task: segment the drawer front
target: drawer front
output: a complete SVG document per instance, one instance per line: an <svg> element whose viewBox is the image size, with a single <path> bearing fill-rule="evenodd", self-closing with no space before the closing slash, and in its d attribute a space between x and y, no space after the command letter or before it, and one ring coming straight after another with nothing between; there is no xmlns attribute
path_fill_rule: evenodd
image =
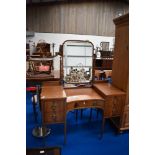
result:
<svg viewBox="0 0 155 155"><path fill-rule="evenodd" d="M65 106L65 102L62 100L52 100L48 101L45 101L43 104L43 115L42 113L43 119L43 123L46 124L55 123L64 122L64 118Z"/></svg>
<svg viewBox="0 0 155 155"><path fill-rule="evenodd" d="M66 109L67 111L75 109L85 108L94 107L102 108L103 110L104 106L104 101L100 100L101 101L95 100L93 101L81 101L75 102L67 103L67 108Z"/></svg>
<svg viewBox="0 0 155 155"><path fill-rule="evenodd" d="M59 111L59 114L58 112L56 113L52 112L54 113L44 113L44 118L43 116L44 119L43 120L44 124L57 123L64 122L64 111Z"/></svg>
<svg viewBox="0 0 155 155"><path fill-rule="evenodd" d="M57 111L55 112L59 111L63 111L64 109L64 101L62 100L54 100L50 101L46 101L44 104L44 112L50 112Z"/></svg>
<svg viewBox="0 0 155 155"><path fill-rule="evenodd" d="M104 101L102 100L100 101L93 101L92 105L95 107L98 107L104 109Z"/></svg>

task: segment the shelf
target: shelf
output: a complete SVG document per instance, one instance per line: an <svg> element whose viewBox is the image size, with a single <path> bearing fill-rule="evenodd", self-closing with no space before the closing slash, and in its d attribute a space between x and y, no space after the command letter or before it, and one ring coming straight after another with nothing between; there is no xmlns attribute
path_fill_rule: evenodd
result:
<svg viewBox="0 0 155 155"><path fill-rule="evenodd" d="M66 84L81 84L90 83L92 81L90 80L85 80L87 81L75 82L66 82Z"/></svg>
<svg viewBox="0 0 155 155"><path fill-rule="evenodd" d="M73 45L74 44L70 45L69 44L66 46L74 46L78 47L76 46L81 47L92 47L92 45L77 45L79 44Z"/></svg>
<svg viewBox="0 0 155 155"><path fill-rule="evenodd" d="M34 58L30 57L29 60L32 61L49 61L53 60L53 56L52 58Z"/></svg>
<svg viewBox="0 0 155 155"><path fill-rule="evenodd" d="M92 68L92 66L62 66L66 68L71 67L82 67L80 68L84 67L87 67Z"/></svg>
<svg viewBox="0 0 155 155"><path fill-rule="evenodd" d="M110 68L106 67L94 67L95 70L112 70L112 68L108 67Z"/></svg>
<svg viewBox="0 0 155 155"><path fill-rule="evenodd" d="M93 58L96 60L113 60L113 58Z"/></svg>
<svg viewBox="0 0 155 155"><path fill-rule="evenodd" d="M64 55L64 57L84 57L82 58L88 57L92 58L94 56L87 56L83 55L85 56L79 55L80 56L76 55L66 55L68 56Z"/></svg>

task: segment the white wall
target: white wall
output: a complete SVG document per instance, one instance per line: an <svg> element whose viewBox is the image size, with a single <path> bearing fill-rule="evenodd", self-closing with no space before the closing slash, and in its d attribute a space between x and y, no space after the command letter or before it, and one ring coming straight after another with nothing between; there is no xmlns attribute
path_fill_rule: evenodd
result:
<svg viewBox="0 0 155 155"><path fill-rule="evenodd" d="M110 42L110 47L108 48L113 48L114 37L99 36L85 35L68 34L51 33L35 33L34 37L28 37L26 38L27 44L29 41L33 41L29 43L31 44L29 45L32 45L34 41L36 46L39 40L44 40L48 43L55 43L55 46L54 51L57 52L58 52L59 48L59 44L60 45L66 40L87 40L91 41L94 45L94 48L96 48L96 46L100 46L100 42L104 41L109 42ZM33 46L29 47L31 48L31 54L34 49L34 47ZM51 50L52 52L52 49Z"/></svg>
<svg viewBox="0 0 155 155"><path fill-rule="evenodd" d="M91 41L94 45L94 49L95 48L98 46L100 46L100 42L105 41L105 42L109 42L110 43L109 47L110 48L108 49L113 48L114 37L97 36L88 35L84 35L68 34L52 33L35 33L34 37L27 37L26 40L27 43L30 43L30 53L32 54L33 51L35 51L35 47L37 44L39 40L45 40L45 42L50 43L50 44L55 43L55 46L54 51L57 52L59 51L59 45L60 45L66 40L87 40ZM59 63L58 65L59 61L59 57L56 57L54 60L54 67L56 70L59 69ZM52 51L52 46L50 51L51 53ZM35 43L35 46L32 45Z"/></svg>

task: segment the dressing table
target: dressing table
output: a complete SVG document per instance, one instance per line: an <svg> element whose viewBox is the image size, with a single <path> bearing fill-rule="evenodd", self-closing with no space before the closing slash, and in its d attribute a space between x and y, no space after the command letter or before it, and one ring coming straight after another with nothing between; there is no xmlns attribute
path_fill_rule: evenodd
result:
<svg viewBox="0 0 155 155"><path fill-rule="evenodd" d="M102 137L104 126L105 118L110 118L112 117L121 115L121 114L125 99L125 92L124 92L120 90L108 83L103 82L99 84L98 83L93 85L92 87L88 88L82 87L84 88L65 88L57 82L44 82L42 86L41 97L41 106L43 122L43 125L59 123L63 123L64 125L64 143L66 143L67 128L67 124L66 117L68 112L75 109L92 108L98 108L102 110L103 111L102 115L102 119L101 136Z"/></svg>
<svg viewBox="0 0 155 155"><path fill-rule="evenodd" d="M93 60L93 50L94 48L92 43L88 41L72 41L70 40L63 43L63 51L59 52L62 57L61 69L61 73L60 78L61 76L64 82L60 84L60 81L42 82L42 88L40 97L41 101L41 110L42 114L43 126L50 124L60 123L64 124L64 143L66 143L67 137L66 139L67 133L67 120L66 120L68 112L74 110L88 108L96 108L102 110L102 115L101 136L102 138L105 120L107 118L117 117L121 115L123 107L125 103L125 92L119 89L105 81L96 81L93 79L94 75ZM83 62L84 65L79 65L79 62ZM77 62L73 61L76 56ZM76 52L74 51L79 50Z"/></svg>

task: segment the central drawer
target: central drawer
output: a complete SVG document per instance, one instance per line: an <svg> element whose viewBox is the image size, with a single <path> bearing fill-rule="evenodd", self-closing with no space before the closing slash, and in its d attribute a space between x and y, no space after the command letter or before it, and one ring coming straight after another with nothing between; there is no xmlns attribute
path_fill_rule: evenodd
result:
<svg viewBox="0 0 155 155"><path fill-rule="evenodd" d="M67 111L74 109L86 108L95 107L102 108L103 110L104 106L104 101L102 100L89 100L85 101L78 101L67 103L67 109L66 107Z"/></svg>

